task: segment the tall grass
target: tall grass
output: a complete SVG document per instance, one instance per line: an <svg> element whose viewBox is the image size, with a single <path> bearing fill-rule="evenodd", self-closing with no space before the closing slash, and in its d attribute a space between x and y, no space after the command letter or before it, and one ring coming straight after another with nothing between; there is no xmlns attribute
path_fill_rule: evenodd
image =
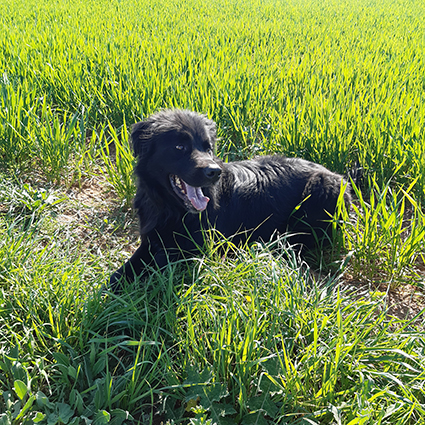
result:
<svg viewBox="0 0 425 425"><path fill-rule="evenodd" d="M66 249L62 243L45 249L38 233L5 233L3 228L0 252L9 259L2 271L2 313L0 322L3 332L0 362L3 397L1 420L5 423L19 423L18 417L58 423L80 423L89 417L97 421L155 423L158 419L201 423L207 419L214 423L368 423L419 423L425 412L422 387L424 371L423 333L415 330L412 322L386 319L382 294L344 294L332 277L316 282L306 266L285 244L269 246L255 245L242 250L232 249L235 255L223 262L217 248L188 268L183 265L171 265L165 273L153 273L140 288L140 281L119 297L87 292L88 284L107 277L95 263L89 268L77 249Z"/></svg>
<svg viewBox="0 0 425 425"><path fill-rule="evenodd" d="M134 155L130 146L128 132L124 122L119 134L109 122L107 130L110 135L111 141L107 141L106 138L102 137L105 133L101 133L99 140L105 143L101 150L101 155L106 167L106 177L108 182L113 188L125 207L130 207L135 194L135 182L133 178L133 168L135 164ZM115 151L115 156L114 161L111 157L110 144Z"/></svg>
<svg viewBox="0 0 425 425"><path fill-rule="evenodd" d="M212 2L207 9L198 0L190 0L175 5L163 0L151 6L143 2L73 3L72 9L60 1L54 8L47 3L28 2L23 10L12 0L2 0L2 48L0 52L2 67L2 100L0 136L2 154L11 165L17 155L30 161L26 144L36 142L26 135L33 128L28 116L42 97L61 117L65 112L71 117L85 108L89 128L110 121L114 127L140 119L162 107L187 107L208 113L217 121L222 142L221 151L232 156L244 157L263 152L281 152L321 162L336 171L345 172L357 159L363 168L376 176L379 184L386 182L402 162L398 179L406 185L419 176L413 192L423 200L424 137L423 60L424 5L418 1L376 2L373 6L367 3L333 1L323 4L308 0L283 4L275 2Z"/></svg>
<svg viewBox="0 0 425 425"><path fill-rule="evenodd" d="M390 189L390 181L382 190L378 185L375 180L371 178L371 190L368 202L357 187L353 185L359 203L353 206L354 212L352 223L347 225L344 231L346 246L351 252L351 265L354 275L358 278L394 286L404 283L422 282L423 278L418 268L418 259L423 256L425 249L425 215L418 204L409 193L415 182L407 189Z"/></svg>

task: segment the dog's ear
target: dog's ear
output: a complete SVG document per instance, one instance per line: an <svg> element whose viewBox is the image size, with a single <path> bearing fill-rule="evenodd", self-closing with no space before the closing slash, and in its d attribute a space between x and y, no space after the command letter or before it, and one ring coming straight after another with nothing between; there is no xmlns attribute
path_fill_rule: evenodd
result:
<svg viewBox="0 0 425 425"><path fill-rule="evenodd" d="M147 151L149 141L151 137L151 130L150 132L151 124L149 121L140 121L142 122L135 123L132 127L131 136L133 149L135 157L141 157Z"/></svg>

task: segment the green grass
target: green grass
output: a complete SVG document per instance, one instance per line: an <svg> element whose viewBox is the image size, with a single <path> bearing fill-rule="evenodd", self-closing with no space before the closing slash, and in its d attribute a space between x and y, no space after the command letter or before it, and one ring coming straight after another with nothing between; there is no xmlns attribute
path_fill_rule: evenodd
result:
<svg viewBox="0 0 425 425"><path fill-rule="evenodd" d="M423 201L424 185L424 100L423 57L424 5L418 1L361 3L332 1L325 4L305 0L284 5L277 2L213 2L207 9L197 0L176 4L161 0L153 6L140 2L74 3L72 8L60 1L53 7L45 3L29 2L23 10L15 2L3 0L1 61L3 65L1 87L0 151L9 164L34 162L41 149L42 163L35 163L48 173L49 166L57 169L50 178L55 178L64 163L56 163L55 153L64 141L58 127L67 135L72 127L72 117L76 116L84 122L69 138L75 147L87 137L86 132L103 127L109 121L117 129L125 122L129 124L163 107L187 107L207 113L217 121L222 139L221 152L233 156L250 156L254 153L281 152L318 161L337 171L345 172L357 159L363 168L376 174L380 183L386 182L403 162L398 178L404 184L419 176L414 191ZM43 145L46 138L52 143L52 151L47 153ZM55 118L43 117L42 108L59 116ZM43 132L36 131L41 117Z"/></svg>
<svg viewBox="0 0 425 425"><path fill-rule="evenodd" d="M177 424L425 424L423 296L425 249L425 98L425 5L419 0L246 1L156 1L31 1L0 0L0 424L99 424L106 423ZM137 245L137 224L130 208L134 187L128 131L131 124L166 106L188 108L207 114L218 123L218 153L225 161L272 153L304 157L344 174L354 166L363 169L364 180L354 187L355 202L350 212L342 209L331 220L340 226L337 246L307 265L281 239L273 244L236 247L214 234L202 258L169 266L165 274L152 270L147 282L137 283L120 296L100 293L100 287ZM390 291L411 292L415 314L392 316Z"/></svg>

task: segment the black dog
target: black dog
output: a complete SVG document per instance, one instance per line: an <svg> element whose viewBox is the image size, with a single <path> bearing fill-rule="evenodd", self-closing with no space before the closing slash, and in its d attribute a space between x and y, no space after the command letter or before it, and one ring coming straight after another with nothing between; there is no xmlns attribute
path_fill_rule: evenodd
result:
<svg viewBox="0 0 425 425"><path fill-rule="evenodd" d="M214 156L213 152L216 139L216 124L204 116L187 110L167 110L155 114L146 120L135 124L131 134L135 156L139 159L134 171L138 179L137 191L134 204L139 216L141 229L141 245L127 262L110 279L111 289L117 288L122 280L132 281L144 272L146 266L155 264L161 268L171 261L177 260L185 253L192 255L197 252L203 243L202 229L214 228L236 243L251 240L268 240L277 233L291 232L290 242L313 247L318 237L330 237L330 216L334 214L341 189L345 187L342 176L331 172L322 166L305 160L278 156L266 156L247 161L224 163ZM351 200L349 191L345 189L344 200L347 206Z"/></svg>

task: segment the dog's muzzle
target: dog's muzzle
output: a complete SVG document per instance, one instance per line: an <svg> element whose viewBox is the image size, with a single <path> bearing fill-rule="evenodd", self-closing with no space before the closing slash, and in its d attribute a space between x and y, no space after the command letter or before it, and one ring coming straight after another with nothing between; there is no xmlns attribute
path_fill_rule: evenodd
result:
<svg viewBox="0 0 425 425"><path fill-rule="evenodd" d="M204 168L203 171L205 176L213 183L217 182L220 177L221 173L222 172L221 167L216 164L213 164L209 166Z"/></svg>

